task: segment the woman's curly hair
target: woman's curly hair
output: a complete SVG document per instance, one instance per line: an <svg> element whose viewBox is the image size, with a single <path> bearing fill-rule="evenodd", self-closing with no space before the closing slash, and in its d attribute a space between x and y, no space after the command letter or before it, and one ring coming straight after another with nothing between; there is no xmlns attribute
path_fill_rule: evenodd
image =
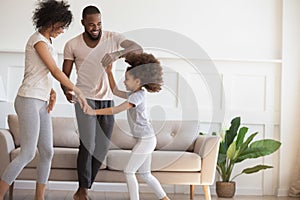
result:
<svg viewBox="0 0 300 200"><path fill-rule="evenodd" d="M36 8L33 13L34 13L32 19L33 19L33 23L37 29L44 27L50 26L58 22L62 22L63 23L65 28L66 28L71 24L73 17L72 13L69 9L70 5L63 1L49 0L45 0L47 1L41 1L38 3Z"/></svg>
<svg viewBox="0 0 300 200"><path fill-rule="evenodd" d="M163 81L162 74L163 76L162 67L159 62L152 54L142 53L139 54L135 53L130 53L126 55L125 60L130 66L131 67L128 67L126 71L130 73L134 78L140 79L141 83L141 86L145 88L148 92L159 92L163 83Z"/></svg>

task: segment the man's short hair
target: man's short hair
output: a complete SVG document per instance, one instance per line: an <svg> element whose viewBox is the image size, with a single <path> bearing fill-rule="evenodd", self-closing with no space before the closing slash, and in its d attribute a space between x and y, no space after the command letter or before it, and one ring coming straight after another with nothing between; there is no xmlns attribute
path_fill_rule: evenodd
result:
<svg viewBox="0 0 300 200"><path fill-rule="evenodd" d="M87 15L92 14L101 14L100 10L96 7L91 5L86 7L83 9L82 15L82 19L84 19Z"/></svg>

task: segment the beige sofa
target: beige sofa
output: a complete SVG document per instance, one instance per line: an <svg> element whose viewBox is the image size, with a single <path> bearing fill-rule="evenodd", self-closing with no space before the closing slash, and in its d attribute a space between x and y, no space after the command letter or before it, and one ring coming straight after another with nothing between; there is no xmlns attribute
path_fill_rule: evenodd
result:
<svg viewBox="0 0 300 200"><path fill-rule="evenodd" d="M194 194L194 185L202 185L206 200L211 199L209 186L214 183L215 172L220 138L213 136L199 136L199 123L196 121L153 121L152 123L157 134L157 146L152 158L152 171L162 184L167 184L190 185L190 197L193 198ZM76 163L79 141L76 121L74 118L60 117L53 117L54 147L54 155L49 180L62 181L77 181ZM114 126L111 146L103 166L102 167L96 178L96 182L126 182L122 172L130 154L130 149L134 146L135 141L130 134L128 124L126 120L117 119ZM0 174L2 174L6 166L19 154L20 148L19 149L20 142L18 124L18 120L16 115L8 115L8 129L0 129ZM38 158L34 158L23 170L17 179L20 180L35 180L35 170ZM13 191L13 184L10 188L10 197L12 197Z"/></svg>

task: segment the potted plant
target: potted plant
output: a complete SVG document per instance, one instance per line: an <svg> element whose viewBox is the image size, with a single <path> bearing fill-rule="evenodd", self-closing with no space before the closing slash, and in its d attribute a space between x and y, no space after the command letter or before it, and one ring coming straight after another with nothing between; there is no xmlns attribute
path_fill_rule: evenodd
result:
<svg viewBox="0 0 300 200"><path fill-rule="evenodd" d="M239 173L232 177L232 172L235 165L247 159L252 159L262 157L271 154L280 148L281 143L277 141L270 139L265 139L253 141L254 137L259 133L257 132L253 133L246 137L246 133L248 132L248 127L240 127L240 117L235 117L231 122L230 128L226 131L220 144L217 165L217 171L220 176L221 180L216 182L216 192L219 197L233 197L235 193L235 183L233 180L237 177L243 174L249 174L258 172L258 171L274 167L266 165L258 165L248 168L244 169Z"/></svg>

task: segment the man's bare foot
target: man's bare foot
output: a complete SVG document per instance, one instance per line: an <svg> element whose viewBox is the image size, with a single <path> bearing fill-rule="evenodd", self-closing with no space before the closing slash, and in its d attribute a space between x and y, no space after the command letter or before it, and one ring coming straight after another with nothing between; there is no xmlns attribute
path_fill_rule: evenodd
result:
<svg viewBox="0 0 300 200"><path fill-rule="evenodd" d="M79 187L73 196L73 199L75 200L79 200L79 189L80 189Z"/></svg>
<svg viewBox="0 0 300 200"><path fill-rule="evenodd" d="M79 195L75 193L73 196L73 199L75 200L79 200Z"/></svg>
<svg viewBox="0 0 300 200"><path fill-rule="evenodd" d="M88 189L80 187L79 187L75 194L73 195L73 199L76 200L90 200L90 198L88 196Z"/></svg>
<svg viewBox="0 0 300 200"><path fill-rule="evenodd" d="M86 194L87 195L82 194L80 195L79 196L79 200L90 200L89 196Z"/></svg>

